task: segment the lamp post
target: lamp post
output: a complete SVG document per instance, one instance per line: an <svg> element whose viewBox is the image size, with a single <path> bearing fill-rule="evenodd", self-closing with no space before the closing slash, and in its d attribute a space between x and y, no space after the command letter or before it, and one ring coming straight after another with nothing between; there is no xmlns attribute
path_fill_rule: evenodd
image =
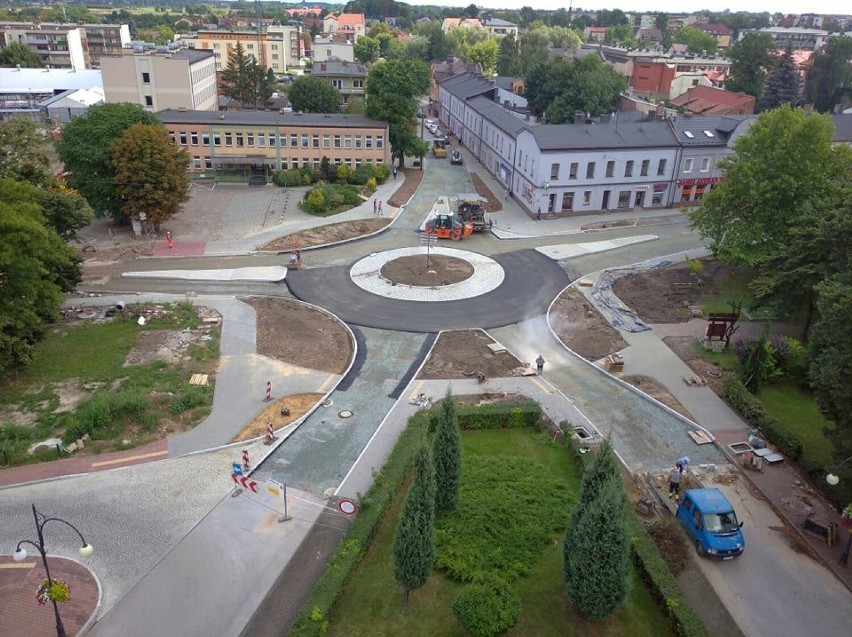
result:
<svg viewBox="0 0 852 637"><path fill-rule="evenodd" d="M843 551L838 561L845 566L848 562L850 554L850 549L852 549L852 529L849 525L843 524L841 525L846 529L848 537ZM840 477L831 471L826 475L826 482L831 486L836 486L840 481ZM834 469L836 470L852 460L852 455L835 466ZM842 524L845 518L844 517L841 521Z"/></svg>
<svg viewBox="0 0 852 637"><path fill-rule="evenodd" d="M28 544L34 547L41 556L47 577L48 589L52 588L53 580L50 573L44 541L43 529L48 522L60 522L71 528L80 538L82 545L78 552L82 558L87 558L93 553L93 547L87 543L80 531L70 523L57 517L47 517L38 512L33 503L32 508L38 538L37 542L29 540L23 540L19 542L13 555L14 561L21 561L27 558L27 552L21 545ZM56 600L51 595L51 600L55 613L57 637L68 637L61 619Z"/></svg>

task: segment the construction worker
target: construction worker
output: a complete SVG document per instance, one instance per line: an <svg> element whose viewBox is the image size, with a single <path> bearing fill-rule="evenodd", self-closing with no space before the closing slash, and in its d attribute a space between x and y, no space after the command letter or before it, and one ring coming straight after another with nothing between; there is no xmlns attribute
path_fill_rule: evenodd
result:
<svg viewBox="0 0 852 637"><path fill-rule="evenodd" d="M669 497L678 500L680 485L682 477L680 468L677 466L670 472L669 479Z"/></svg>
<svg viewBox="0 0 852 637"><path fill-rule="evenodd" d="M545 361L542 355L539 354L539 355L536 360L537 371L537 375L541 375L542 374Z"/></svg>

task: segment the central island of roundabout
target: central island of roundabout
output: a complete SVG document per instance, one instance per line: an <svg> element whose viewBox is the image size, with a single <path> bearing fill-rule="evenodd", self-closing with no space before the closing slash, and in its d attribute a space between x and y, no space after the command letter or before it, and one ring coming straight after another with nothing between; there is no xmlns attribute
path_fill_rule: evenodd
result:
<svg viewBox="0 0 852 637"><path fill-rule="evenodd" d="M438 246L428 252L426 247L405 247L372 254L360 259L351 266L305 268L289 273L286 282L292 294L301 300L326 308L348 323L368 327L416 332L435 332L445 329L491 328L511 324L546 313L550 303L570 281L564 271L555 261L534 250L520 250L490 257L476 252Z"/></svg>

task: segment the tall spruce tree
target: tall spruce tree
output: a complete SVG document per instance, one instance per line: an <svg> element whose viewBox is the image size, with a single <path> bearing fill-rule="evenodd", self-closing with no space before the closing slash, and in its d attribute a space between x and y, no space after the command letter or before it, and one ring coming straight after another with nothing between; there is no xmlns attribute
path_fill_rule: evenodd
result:
<svg viewBox="0 0 852 637"><path fill-rule="evenodd" d="M442 404L436 433L433 443L432 452L435 469L436 489L435 510L437 514L455 509L458 502L458 495L462 471L461 450L456 401L448 388Z"/></svg>
<svg viewBox="0 0 852 637"><path fill-rule="evenodd" d="M424 445L419 449L415 462L415 475L410 489L404 502L402 514L396 533L393 549L395 579L403 586L405 593L403 606L407 604L410 591L421 587L426 583L435 559L434 523L435 485L434 471L428 447Z"/></svg>
<svg viewBox="0 0 852 637"><path fill-rule="evenodd" d="M587 618L596 621L608 617L625 599L629 590L629 558L630 546L628 528L627 498L614 456L609 444L605 443L598 455L584 474L579 501L572 512L564 540L564 575L570 600Z"/></svg>
<svg viewBox="0 0 852 637"><path fill-rule="evenodd" d="M770 110L785 104L795 107L801 102L801 87L800 78L795 66L792 56L792 50L788 47L768 74L765 81L763 96L759 103L761 110Z"/></svg>

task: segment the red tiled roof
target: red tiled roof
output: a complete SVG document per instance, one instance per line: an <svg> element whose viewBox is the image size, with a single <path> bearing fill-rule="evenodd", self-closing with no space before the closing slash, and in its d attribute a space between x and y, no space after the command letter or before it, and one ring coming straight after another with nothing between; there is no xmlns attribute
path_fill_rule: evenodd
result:
<svg viewBox="0 0 852 637"><path fill-rule="evenodd" d="M743 93L736 93L712 87L697 86L690 89L684 94L670 101L674 108L685 107L692 113L709 114L722 114L727 113L734 109L753 108L754 104L754 97Z"/></svg>

